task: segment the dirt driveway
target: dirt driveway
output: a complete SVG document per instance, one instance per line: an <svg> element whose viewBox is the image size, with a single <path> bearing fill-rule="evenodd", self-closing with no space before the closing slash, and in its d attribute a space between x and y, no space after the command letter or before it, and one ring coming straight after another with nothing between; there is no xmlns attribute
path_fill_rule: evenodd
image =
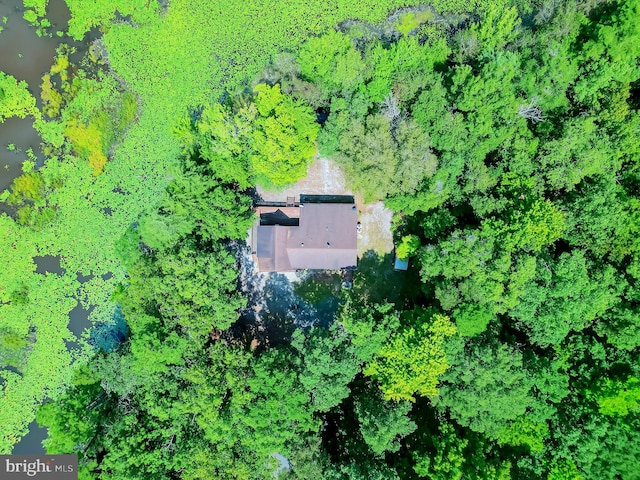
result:
<svg viewBox="0 0 640 480"><path fill-rule="evenodd" d="M294 197L298 199L300 194L321 194L354 195L348 187L342 169L331 160L326 158L316 157L308 171L308 175L293 185L281 191L266 191L259 186L257 188L258 194L266 201L286 201L287 197ZM385 207L381 201L369 204L363 204L362 199L355 195L362 229L358 236L358 255L361 256L370 249L380 255L391 252L393 248L393 241L391 230L392 211Z"/></svg>

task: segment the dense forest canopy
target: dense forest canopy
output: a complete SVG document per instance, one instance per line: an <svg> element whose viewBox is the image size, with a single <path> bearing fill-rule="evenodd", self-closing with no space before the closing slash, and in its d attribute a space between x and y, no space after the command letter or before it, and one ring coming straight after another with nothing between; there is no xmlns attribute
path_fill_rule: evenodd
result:
<svg viewBox="0 0 640 480"><path fill-rule="evenodd" d="M247 27L246 44L229 46L236 23L220 34L207 21L196 27L195 5L177 1L150 13L134 3L80 12L83 2L71 2L70 34L79 38L93 25L104 25L104 41L92 65L68 77L64 49L43 79L41 115L25 85L8 75L1 76L0 92L13 92L0 115L34 115L50 157L42 169L29 165L3 197L17 210L13 218L2 213L0 227L11 243L1 259L14 267L2 280L0 312L18 314L16 321L0 323L3 401L23 409L12 413L0 447L9 450L37 401L53 398L38 409L37 422L48 427L47 452L79 454L82 478L159 479L259 478L342 479L638 479L640 447L640 175L640 2L506 1L465 4L445 2L393 11L397 5L349 7L321 5L300 5L289 24L281 17ZM238 251L254 218L251 201L257 184L274 189L303 178L316 150L344 168L350 187L367 202L381 200L394 211L393 230L399 257L410 261L409 272L394 274L398 285L377 282L370 270L383 269L387 258L363 257L351 290L339 291L339 309L330 325L290 326L281 336L257 345L237 321L248 300L238 289ZM65 324L55 319L72 309L79 296L85 305L98 304L95 330L110 325L109 318L126 321L127 330L117 343L96 342L77 353L64 349ZM34 275L33 255L61 253L69 273L111 270L114 277L81 288L67 275ZM213 67L209 50L194 52L191 67L178 53L192 28L192 38L225 46ZM104 228L105 243L98 252L89 229ZM57 378L41 381L44 355ZM59 231L86 218L86 233ZM46 348L37 340L47 333L61 341ZM248 1L237 17L261 13ZM63 291L54 309L45 297ZM116 9L129 20L109 23ZM306 28L283 40L298 21ZM256 50L272 56L264 66ZM50 307L45 319L32 311ZM83 247L62 248L61 239Z"/></svg>
<svg viewBox="0 0 640 480"><path fill-rule="evenodd" d="M111 336L113 324L120 322L117 307L111 296L117 285L125 279L125 270L116 252L116 242L141 213L154 208L173 175L181 149L178 137L171 134L187 111L222 98L226 91L244 90L243 81L256 75L270 56L286 48L296 48L303 40L352 16L379 23L391 9L401 6L401 2L361 2L327 1L278 3L267 6L236 0L209 2L174 0L170 3L141 0L121 2L76 0L67 2L71 15L68 33L51 64L43 67L42 82L27 86L12 75L2 75L2 116L31 116L44 144L45 167L34 170L38 158L28 149L22 175L12 187L0 193L3 211L15 211L15 217L0 214L0 263L7 266L0 280L0 333L2 340L2 395L0 451L6 454L25 432L39 402L58 396L71 379L70 363L91 353L94 348L68 350L67 343L76 340L67 327L70 312L77 308L89 312L94 326L90 337L98 343ZM39 35L60 36L56 26L47 27L46 10L55 4L34 0L25 3L25 10L17 15L38 24ZM43 273L34 260L47 256L60 256L60 270ZM84 60L79 60L70 45L84 34L90 43ZM11 14L2 24L2 39L20 26ZM32 109L40 90L41 112ZM19 56L5 61L22 62Z"/></svg>

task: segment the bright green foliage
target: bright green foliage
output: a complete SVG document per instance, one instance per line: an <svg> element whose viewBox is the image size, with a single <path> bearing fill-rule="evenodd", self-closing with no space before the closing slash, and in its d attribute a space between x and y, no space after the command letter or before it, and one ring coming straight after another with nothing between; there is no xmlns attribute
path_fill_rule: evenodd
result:
<svg viewBox="0 0 640 480"><path fill-rule="evenodd" d="M179 232L188 232L195 229L204 241L215 242L227 238L244 238L252 220L250 211L251 205L250 199L235 190L233 186L222 182L217 179L206 176L207 170L201 169L198 161L187 161L187 166L190 170L177 174L174 182L169 188L162 204L161 212L156 216L164 216L174 227ZM165 244L169 247L177 242ZM216 205L215 209L211 209L211 205ZM176 239L180 236L178 232ZM191 226L190 230L187 225Z"/></svg>
<svg viewBox="0 0 640 480"><path fill-rule="evenodd" d="M450 415L460 424L494 438L498 437L509 422L521 417L534 403L532 392L533 380L524 368L522 355L507 345L492 346L475 344L462 349L450 360L451 368L443 375L438 397L432 399L438 408L446 408Z"/></svg>
<svg viewBox="0 0 640 480"><path fill-rule="evenodd" d="M405 260L414 254L420 246L420 239L415 235L407 235L402 238L401 242L396 249L396 255L401 259Z"/></svg>
<svg viewBox="0 0 640 480"><path fill-rule="evenodd" d="M35 231L40 231L48 226L54 218L56 214L56 210L51 207L44 207L40 208L30 204L26 204L18 209L16 219L19 225L31 227Z"/></svg>
<svg viewBox="0 0 640 480"><path fill-rule="evenodd" d="M236 312L245 305L243 299L237 294L233 293L237 274L234 270L235 259L224 251L216 255L204 255L196 250L193 244L184 243L178 252L160 256L154 266L159 269L157 278L145 279L151 282L150 286L153 290L153 297L149 300L155 300L157 307L166 317L173 318L186 332L196 337L204 337L213 327L226 328L235 320Z"/></svg>
<svg viewBox="0 0 640 480"><path fill-rule="evenodd" d="M220 104L214 104L203 108L199 119L194 123L188 115L184 116L175 128L174 134L181 142L184 154L192 154L197 152L200 157L208 161L207 165L200 165L201 172L213 175L222 181L230 183L237 183L239 188L244 189L251 185L248 157L250 149L248 135L252 128L247 119L256 119L255 106L250 105L241 109L234 117Z"/></svg>
<svg viewBox="0 0 640 480"><path fill-rule="evenodd" d="M457 438L453 428L449 423L443 423L436 435L433 436L434 449L435 451L433 456L424 455L422 458L418 452L414 452L415 465L413 467L414 471L421 477L425 477L440 480L461 480L463 476L462 467L466 458L464 452L469 440Z"/></svg>
<svg viewBox="0 0 640 480"><path fill-rule="evenodd" d="M496 317L491 308L484 305L470 304L466 304L459 307L454 310L454 319L460 335L464 337L472 337L480 334L486 330L488 325Z"/></svg>
<svg viewBox="0 0 640 480"><path fill-rule="evenodd" d="M550 245L561 237L565 229L564 217L561 211L551 202L536 199L528 205L524 205L520 208L512 210L504 223L499 221L489 222L490 228L495 231L495 234L501 236L504 240L503 248L508 251L518 248L529 251L538 252L544 247Z"/></svg>
<svg viewBox="0 0 640 480"><path fill-rule="evenodd" d="M110 161L109 185L100 190L109 201L123 206L126 210L114 209L116 215L126 217L119 220L122 230L134 220L135 215L153 201L169 182L168 171L180 149L178 139L171 134L179 118L198 105L208 105L223 96L225 89L236 92L242 84L262 70L266 59L285 49L295 50L312 34L318 34L345 19L382 20L392 8L407 4L398 0L378 1L364 0L356 4L343 0L319 1L293 0L295 2L263 4L234 0L219 2L202 2L191 0L174 0L158 14L156 3L145 0L130 2L90 2L75 0L70 2L72 17L70 29L73 36L81 35L93 24L106 22L103 39L110 67L137 97L139 106L138 122L131 126L121 144L116 148ZM116 9L123 16L132 15L133 26L125 22L107 23ZM114 195L110 192L115 187L138 194L129 196Z"/></svg>
<svg viewBox="0 0 640 480"><path fill-rule="evenodd" d="M368 391L365 395L358 397L355 402L355 411L360 424L360 431L364 440L376 456L382 455L386 452L397 452L400 448L400 440L415 431L418 426L406 416L411 409L411 403L407 401L398 402L385 400L379 395Z"/></svg>
<svg viewBox="0 0 640 480"><path fill-rule="evenodd" d="M43 112L50 121L38 121L35 126L47 144L45 151L59 154L63 152L64 139L68 140L70 148L75 155L87 161L93 170L94 175L100 175L107 163L110 150L115 140L129 125L135 116L137 106L135 98L130 92L123 92L122 88L114 78L98 71L97 78L89 78L84 71L79 69L72 79L68 74L72 70L69 61L70 48L63 46L59 47L57 57L49 72L42 77L42 90Z"/></svg>
<svg viewBox="0 0 640 480"><path fill-rule="evenodd" d="M195 226L195 222L184 218L174 218L174 216L163 215L157 212L151 212L143 217L140 221L138 229L139 235L143 240L145 244L154 250L161 251L173 246L184 236L192 232Z"/></svg>
<svg viewBox="0 0 640 480"><path fill-rule="evenodd" d="M320 152L337 160L345 169L351 187L369 200L381 198L399 214L400 233L424 240L418 254L422 284L421 305L438 305L454 319L460 336L445 343L451 368L445 372L436 406L461 427L450 457L440 457L441 472L434 470L434 456L417 455L415 471L431 478L495 478L513 476L535 478L566 473L567 478L625 478L629 468L617 447L603 457L602 444L607 421L593 419L587 428L580 428L588 415L599 416L598 405L584 406L580 423L568 411L581 403L577 384L597 370L592 359L571 370L560 344L606 335L608 346L592 345L599 358L617 359L616 370L634 370L633 361L623 356L638 346L637 271L637 96L636 25L631 21L638 4L632 0L594 9L569 2L535 4L506 2L482 3L470 28L460 28L444 48L430 31L418 42L404 37L389 43L380 30L355 27L317 39L305 46L297 64L290 58L279 70L293 96L308 98L331 112L319 136ZM380 345L381 334L363 311L361 326L355 322L353 306L343 322L369 369L399 336L398 332ZM407 160L408 184L397 183L397 152L406 144L413 154L429 149L438 162L424 171L424 160ZM626 414L604 443L610 446L615 436L621 445L633 441L620 430L634 424L633 413ZM348 78L339 83L328 74L341 61L350 66ZM415 123L428 137L400 137L400 126ZM342 460L342 476L360 477L351 460ZM516 448L522 458L503 460ZM398 375L411 369L405 365L391 369ZM413 299L403 298L406 310L414 309ZM610 402L626 402L611 390ZM479 433L465 444L469 429ZM352 448L346 439L341 452ZM375 465L372 476L384 470ZM349 82L358 77L360 88ZM347 405L340 410L348 418ZM359 339L370 337L370 345Z"/></svg>
<svg viewBox="0 0 640 480"><path fill-rule="evenodd" d="M557 462L552 465L549 472L548 480L584 480L584 477L580 473L577 468L574 462L570 462L566 460L562 460L564 461Z"/></svg>
<svg viewBox="0 0 640 480"><path fill-rule="evenodd" d="M366 201L376 200L384 197L391 190L391 186L396 179L395 172L396 163L394 157L394 151L395 145L390 131L391 127L389 120L382 115L378 115L367 118L366 122L354 121L340 138L339 150L341 163L345 166L345 170L353 182L353 188L366 193Z"/></svg>
<svg viewBox="0 0 640 480"><path fill-rule="evenodd" d="M623 382L606 379L597 400L600 412L606 415L617 415L624 416L640 410L640 380L635 377L631 377Z"/></svg>
<svg viewBox="0 0 640 480"><path fill-rule="evenodd" d="M10 194L7 190L6 202L10 205L18 207L16 214L17 223L23 226L29 226L35 231L40 231L50 224L56 214L56 209L48 205L46 201L47 193L50 193L53 185L48 185L40 171L35 171L30 168L30 161L26 161L23 165L24 174L14 179L10 187Z"/></svg>
<svg viewBox="0 0 640 480"><path fill-rule="evenodd" d="M393 304L386 303L370 305L362 299L350 299L342 308L339 314L338 319L350 336L358 357L363 363L370 362L386 343L392 333L396 331L399 325L398 313L393 308Z"/></svg>
<svg viewBox="0 0 640 480"><path fill-rule="evenodd" d="M28 22L34 24L36 24L38 18L36 14L33 10L27 9L24 13L23 18Z"/></svg>
<svg viewBox="0 0 640 480"><path fill-rule="evenodd" d="M63 339L73 339L67 328L68 312L77 305L76 296L86 308L93 306L91 321L110 322L116 304L110 299L116 285L124 280L125 273L115 251L115 243L139 216L157 204L172 178L180 151L179 140L171 133L179 118L196 105L207 105L261 70L266 58L285 48L295 49L312 33L318 33L347 18L383 19L391 8L406 3L393 0L387 2L301 1L264 5L233 0L224 3L175 0L167 7L159 7L157 2L68 0L72 16L69 26L70 35L79 39L94 25L103 32L101 42L109 68L134 93L123 93L119 82L107 74L86 74L74 100L60 98L60 113L53 101L50 113L63 121L41 121L37 125L50 156L39 170L46 186L46 206L24 204L18 218L22 226L3 214L0 218L0 258L7 267L0 281L0 332L10 320L13 331L25 338L31 327L38 335L28 348L22 373L3 371L6 388L0 393L2 433L0 451L8 453L34 417L35 406L46 398L57 397L70 374L71 354L66 351ZM68 121L87 127L98 112L107 112L114 133L101 132L110 144L102 143L109 162L97 178L86 160L73 157L63 135ZM34 255L62 254L63 276L35 274ZM69 93L60 87L61 70L49 78L61 97L74 92L68 76ZM247 170L239 166L237 179L241 190L248 188ZM9 303L9 298L23 299L22 286L28 287L27 304ZM75 272L95 276L81 285ZM198 458L210 458L209 446L202 446ZM216 166L224 185L235 183ZM116 10L125 20L109 22ZM128 447L122 458L132 453Z"/></svg>
<svg viewBox="0 0 640 480"><path fill-rule="evenodd" d="M68 88L71 93L68 106L64 110L62 120L65 126L64 133L70 142L74 152L79 156L87 160L95 175L101 174L108 160L107 155L116 137L122 133L132 119L135 112L135 101L130 93L124 93L111 77L101 76L96 80L77 76Z"/></svg>
<svg viewBox="0 0 640 480"><path fill-rule="evenodd" d="M281 93L279 85L272 87L265 84L260 84L255 87L256 96L238 98L235 113L219 104L203 108L196 122L185 116L175 128L175 134L182 141L184 153L193 153L196 149L200 155L209 162L205 170L225 181L238 184L239 188L246 188L253 182L258 182L266 186L281 186L295 181L304 176L315 151L315 140L318 129L313 113L309 107L287 95Z"/></svg>
<svg viewBox="0 0 640 480"><path fill-rule="evenodd" d="M549 435L549 429L547 424L543 422L535 422L523 416L511 422L498 434L498 442L501 444L507 444L515 446L525 446L529 448L531 452L540 453L544 451L544 442Z"/></svg>
<svg viewBox="0 0 640 480"><path fill-rule="evenodd" d="M42 77L41 92L41 97L43 101L43 105L42 109L44 114L48 117L52 118L59 115L63 101L62 95L53 85L51 81L51 75L47 73Z"/></svg>
<svg viewBox="0 0 640 480"><path fill-rule="evenodd" d="M612 419L596 415L587 416L584 411L582 416L567 420L577 420L583 422L579 432L570 432L566 437L576 443L573 447L573 460L584 478L594 478L612 480L619 478L627 478L634 479L637 475L637 464L635 458L639 451L638 442L640 438L637 419L631 419L626 422L620 419Z"/></svg>
<svg viewBox="0 0 640 480"><path fill-rule="evenodd" d="M307 106L281 93L279 85L272 87L261 83L253 89L256 93L255 104L259 115L255 120L255 124L253 132L253 147L255 154L251 156L251 164L258 183L264 183L268 186L281 186L295 181L305 176L307 168L315 152L315 142L319 127L315 121L315 117L312 110Z"/></svg>
<svg viewBox="0 0 640 480"><path fill-rule="evenodd" d="M39 255L29 237L20 233L24 229L3 215L0 219L0 238L3 243L0 256L4 264L11 264L13 268L4 270L0 284L0 296L2 300L0 307L0 331L2 335L1 353L4 366L11 365L18 370L2 369L3 388L0 392L3 407L0 411L0 419L4 425L0 439L0 451L8 453L13 445L27 432L27 425L35 415L35 403L44 399L43 394L53 397L60 393L60 386L70 381L66 368L72 359L63 339L71 340L75 338L67 329L68 313L77 303L75 299L62 295L58 296L58 304L43 310L42 305L46 305L46 298L60 294L61 289L70 282L55 275L45 276L33 273L35 269L31 256ZM10 259L19 251L25 258L20 263Z"/></svg>
<svg viewBox="0 0 640 480"><path fill-rule="evenodd" d="M35 99L28 90L27 82L17 80L12 76L0 71L0 124L7 118L15 116L22 118L31 115L37 119L40 115L40 111L36 108Z"/></svg>
<svg viewBox="0 0 640 480"><path fill-rule="evenodd" d="M239 419L255 432L255 443L261 446L259 453L265 454L284 449L287 442L292 442L302 433L318 429L317 421L312 418L312 410L309 405L308 394L299 381L296 370L290 365L289 352L275 349L260 356L253 365L253 376L246 380L253 400L244 406L244 412L240 414Z"/></svg>
<svg viewBox="0 0 640 480"><path fill-rule="evenodd" d="M504 244L501 238L496 236L488 224L483 230L452 231L449 239L443 240L436 245L428 245L423 249L421 257L423 282L432 279L436 286L435 295L444 310L454 310L453 316L454 320L460 319L461 335L472 336L482 332L495 314L505 312L516 305L526 286L535 274L535 259L527 255L517 255L501 249Z"/></svg>
<svg viewBox="0 0 640 480"><path fill-rule="evenodd" d="M34 405L47 397L59 400L44 407L40 416L52 426L51 448L81 453L82 478L143 479L270 478L277 468L276 451L289 459L293 469L280 477L309 479L474 478L636 479L638 439L639 240L638 2L434 1L435 10L393 2L237 2L70 2L72 36L81 37L89 27L99 25L104 37L91 48L108 73L75 73L62 51L42 85L45 120L36 121L50 157L36 173L29 162L16 186L0 198L15 197L16 220L0 215L0 264L7 265L0 280L0 358L8 368L1 370L0 451L8 452L33 417ZM362 259L352 290L334 325L296 334L293 343L241 321L232 328L242 306L233 251L252 221L249 194L257 178L272 184L303 175L317 127L309 106L329 115L318 136L319 151L342 164L356 193L392 207L398 235L420 240L412 271L390 272L390 257ZM131 333L116 351L94 355L72 380L72 357L88 357L94 352L67 352L67 314L77 303L94 308L91 319L109 320L118 301ZM432 313L443 310L456 324L459 335L437 334L446 340L433 343ZM63 273L35 274L34 256L60 254ZM392 394L416 398L414 403L384 401L377 383L362 375L362 365ZM248 84L267 58L284 49L265 68L253 95ZM381 20L399 5L406 7L383 24L368 25L357 18ZM414 33L408 31L427 10L435 16ZM287 160L286 172L266 163L272 158ZM439 396L422 398L421 388L439 388ZM439 8L471 16L441 15ZM77 275L94 277L81 285Z"/></svg>
<svg viewBox="0 0 640 480"><path fill-rule="evenodd" d="M587 38L579 52L582 74L574 87L578 101L597 104L600 99L607 96L608 89L613 82L629 83L635 81L640 75L640 67L637 62L637 53L640 48L640 28L637 19L640 14L640 3L636 0L629 0L624 2L620 2L618 8L605 12L596 24L589 25Z"/></svg>
<svg viewBox="0 0 640 480"><path fill-rule="evenodd" d="M89 443L92 447L84 452L83 471L85 475L97 467L114 478L154 478L180 470L182 478L251 478L251 472L271 473L274 468L270 459L274 451L285 453L303 435L314 434L318 429L310 400L310 393L300 381L291 352L272 349L251 361L247 352L229 346L219 337L237 318L246 301L237 291L236 259L226 247L231 240L243 239L253 220L250 198L238 190L239 182L233 182L229 169L222 168L211 149L205 150L209 158L199 157L200 145L222 132L224 117L199 123L184 124L179 131L184 142L191 141L173 174L174 179L156 206L143 215L138 226L131 227L118 243L117 248L128 268L127 284L120 285L113 297L121 306L131 332L129 340L117 351L94 356L91 367L102 380L96 395L105 402L106 414L91 419L93 431L101 431L100 439L87 439L87 429L64 416L71 424L71 430L59 426L53 430L53 443L68 453ZM85 408L98 400L81 396L81 391L71 391L58 407L44 408L42 422L57 425L57 408ZM242 433L229 442L229 432ZM229 151L224 154L232 161L235 152ZM349 382L359 367L355 369L344 382ZM150 440L154 448L142 446ZM209 459L212 449L219 454ZM219 168L223 178L216 176Z"/></svg>
<svg viewBox="0 0 640 480"><path fill-rule="evenodd" d="M597 332L602 335L606 336L608 342L614 345L618 348L630 351L636 348L640 343L640 311L636 306L623 301L608 311L599 318L595 326ZM628 287L629 291L633 290L633 287Z"/></svg>
<svg viewBox="0 0 640 480"><path fill-rule="evenodd" d="M37 125L51 157L40 170L47 186L46 206L23 207L19 225L7 216L0 216L0 239L11 238L10 248L0 248L1 263L6 266L0 281L0 297L4 303L25 284L29 289L28 304L0 303L0 315L25 337L31 326L39 335L27 351L23 373L3 372L7 388L0 393L2 433L0 451L7 454L33 418L35 405L48 397L55 397L69 376L72 355L65 350L64 338L69 338L67 313L78 304L72 297L80 297L84 307L94 306L90 321L110 322L115 306L110 297L115 287L126 275L115 253L115 243L143 211L149 211L161 198L164 190L171 180L180 150L179 140L170 133L180 117L193 106L206 105L221 97L225 89L235 90L240 82L260 71L268 57L285 48L295 49L311 32L318 33L347 18L383 19L391 8L407 3L394 0L386 2L367 1L356 4L347 1L278 3L260 5L234 0L224 2L172 1L168 8L158 7L158 2L68 0L72 16L69 26L70 35L79 39L93 26L100 26L108 70L125 83L136 99L135 116L132 96L123 92L111 75L98 76L99 80L82 82L95 88L82 89L66 118L87 127L97 111L107 112L115 133L107 149L109 161L103 173L96 177L86 161L71 156L63 134L67 123L43 121ZM64 272L62 276L36 274L33 256L61 253ZM92 279L80 285L75 272L94 275ZM124 20L109 22L117 10ZM60 103L63 118L68 99ZM199 458L211 456L205 446ZM60 87L56 73L49 81ZM136 121L125 129L124 125L129 118ZM132 456L130 448L123 454ZM241 189L249 187L245 180Z"/></svg>
<svg viewBox="0 0 640 480"><path fill-rule="evenodd" d="M637 255L630 260L629 265L626 269L626 278L629 283L623 291L622 301L611 309L598 320L596 326L596 331L600 334L606 336L608 342L614 345L618 348L630 351L640 345L640 319L639 310L637 304L639 298L638 281L640 278L640 263Z"/></svg>
<svg viewBox="0 0 640 480"><path fill-rule="evenodd" d="M94 1L80 0L67 0L67 4L71 12L71 18L69 25L68 34L76 40L82 39L85 33L89 31L92 27L98 27L104 25L109 25L109 21L114 17L116 12L123 16L131 16L133 22L138 23L146 23L155 17L157 6L154 4L145 0L136 0L132 1L122 0L107 0Z"/></svg>
<svg viewBox="0 0 640 480"><path fill-rule="evenodd" d="M520 22L517 10L515 6L509 6L509 3L505 1L495 1L487 4L483 19L471 27L471 33L476 37L481 49L488 53L494 50L500 50L504 48L506 44L514 40L517 34L517 28Z"/></svg>
<svg viewBox="0 0 640 480"><path fill-rule="evenodd" d="M392 123L386 116L377 114L367 117L365 122L355 120L341 136L336 158L344 167L347 174L351 179L352 187L363 193L368 201L382 199L393 192L412 193L418 188L424 178L432 175L437 165L437 159L429 151L429 136L414 122L401 121L394 130Z"/></svg>
<svg viewBox="0 0 640 480"><path fill-rule="evenodd" d="M549 189L554 190L566 189L571 190L586 177L600 175L616 170L619 166L618 162L619 154L615 152L605 135L599 135L597 131L598 126L594 117L584 117L569 121L564 125L565 133L562 137L547 142L542 145L537 160L539 164L538 168L545 180Z"/></svg>
<svg viewBox="0 0 640 480"><path fill-rule="evenodd" d="M23 4L25 9L23 16L24 19L28 22L39 28L35 31L40 37L43 32L43 28L50 26L49 20L45 18L47 8L48 0L23 0Z"/></svg>
<svg viewBox="0 0 640 480"><path fill-rule="evenodd" d="M525 288L521 302L509 313L512 317L522 323L534 343L544 346L561 342L571 330L579 331L591 324L594 320L616 304L618 300L617 296L622 286L616 276L612 267L608 266L598 269L590 264L581 252L577 251L570 255L565 253L556 260L540 258L535 281L528 284Z"/></svg>
<svg viewBox="0 0 640 480"><path fill-rule="evenodd" d="M93 169L96 175L102 172L107 162L106 152L108 141L106 137L109 133L108 117L102 112L93 117L87 125L77 121L71 121L65 128L64 132L66 136L72 144L76 154L88 160L89 164Z"/></svg>
<svg viewBox="0 0 640 480"><path fill-rule="evenodd" d="M75 371L70 392L65 395L65 401L57 403L51 402L45 404L39 409L37 417L38 423L49 425L49 437L46 444L47 451L53 454L62 453L73 451L78 439L89 441L95 436L95 425L99 420L101 416L107 414L107 398L99 383L99 378L83 365ZM86 378L81 378L82 373L88 374Z"/></svg>
<svg viewBox="0 0 640 480"><path fill-rule="evenodd" d="M193 158L185 158L182 171L168 190L159 210L142 218L139 231L141 241L153 255L149 259L142 257L132 269L131 293L138 302L148 303L168 320L177 324L194 340L203 341L212 328L227 328L235 319L237 310L243 306L244 302L239 294L234 292L237 274L234 257L218 243L229 238L243 238L251 223L249 199L239 194L227 185L200 173L200 162ZM123 252L127 262L132 262L128 249L137 247L134 242L124 241Z"/></svg>
<svg viewBox="0 0 640 480"><path fill-rule="evenodd" d="M640 236L638 229L640 222L640 203L620 185L609 177L596 177L593 182L584 183L573 193L565 199L564 209L567 213L565 217L567 226L565 237L573 245L591 252L598 258L604 258L608 256L614 260L619 260L639 249L639 245L637 240Z"/></svg>
<svg viewBox="0 0 640 480"><path fill-rule="evenodd" d="M322 412L328 411L349 396L350 390L348 385L360 370L361 364L354 351L355 347L349 343L345 330L338 324L334 324L328 332L316 327L305 337L301 330L297 330L292 337L292 346L299 351L303 359L303 367L300 373L300 382L311 395L311 402L315 409Z"/></svg>
<svg viewBox="0 0 640 480"><path fill-rule="evenodd" d="M43 191L45 187L43 178L41 174L35 171L31 171L16 178L13 182L11 188L11 194L8 199L8 203L13 205L22 203L27 200L35 202L42 200L43 196Z"/></svg>
<svg viewBox="0 0 640 480"><path fill-rule="evenodd" d="M365 78L365 64L362 60L360 53L355 49L351 39L342 33L334 31L330 31L323 36L312 38L303 45L298 56L298 61L300 65L300 73L303 78L319 85L325 98L329 98L335 94L353 91Z"/></svg>
<svg viewBox="0 0 640 480"><path fill-rule="evenodd" d="M365 367L364 373L379 381L386 400L404 400L415 401L415 395L424 396L435 396L439 393L436 387L440 377L447 369L448 365L443 345L448 337L454 335L457 330L447 317L439 315L435 315L429 320L419 311L408 312L406 321L409 326L403 328L384 345L372 362Z"/></svg>
<svg viewBox="0 0 640 480"><path fill-rule="evenodd" d="M395 27L404 35L408 34L420 26L422 22L433 20L434 14L429 10L424 10L426 11L416 13L410 12L400 15Z"/></svg>
<svg viewBox="0 0 640 480"><path fill-rule="evenodd" d="M494 480L499 479L506 480L510 478L511 466L510 462L497 458L491 444L480 437L467 430L458 431L451 423L442 422L433 430L422 429L419 436L408 440L414 462L412 469L421 478L427 478L437 480L460 480L464 478L475 478L487 480Z"/></svg>
<svg viewBox="0 0 640 480"><path fill-rule="evenodd" d="M25 355L25 349L28 344L27 340L22 336L7 329L0 333L0 361L4 365L12 366L15 368L21 368L23 364ZM28 290L24 288L13 292L11 302L24 303L28 302Z"/></svg>

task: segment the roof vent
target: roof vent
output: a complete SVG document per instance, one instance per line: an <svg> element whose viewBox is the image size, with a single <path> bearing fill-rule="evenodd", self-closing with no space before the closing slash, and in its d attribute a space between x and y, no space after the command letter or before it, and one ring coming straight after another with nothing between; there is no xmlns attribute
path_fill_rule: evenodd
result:
<svg viewBox="0 0 640 480"><path fill-rule="evenodd" d="M304 247L304 242L301 242L300 245L302 247Z"/></svg>
<svg viewBox="0 0 640 480"><path fill-rule="evenodd" d="M330 242L327 242L326 244L328 249L330 246Z"/></svg>

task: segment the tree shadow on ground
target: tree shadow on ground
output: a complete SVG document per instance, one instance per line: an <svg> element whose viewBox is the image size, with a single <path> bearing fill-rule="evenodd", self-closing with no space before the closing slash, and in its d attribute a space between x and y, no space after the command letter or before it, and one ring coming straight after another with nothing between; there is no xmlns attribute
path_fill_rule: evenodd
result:
<svg viewBox="0 0 640 480"><path fill-rule="evenodd" d="M306 329L314 326L329 327L345 297L346 290L342 288L342 277L339 272L325 271L307 271L294 274L270 273L258 273L247 249L240 251L242 257L240 289L247 298L247 307L241 311L240 318L229 331L230 336L255 349L289 342L292 334L298 328ZM421 294L418 270L410 266L409 271L399 272L393 270L393 254L381 256L372 251L367 251L361 259L354 277L352 293L359 297L365 297L373 302L392 302L400 308L415 300Z"/></svg>
<svg viewBox="0 0 640 480"><path fill-rule="evenodd" d="M402 307L409 303L413 303L421 294L419 272L411 263L407 271L394 271L394 256L391 252L382 256L371 250L363 254L358 264L358 268L354 276L353 293L358 297L365 297L373 302L390 302Z"/></svg>
<svg viewBox="0 0 640 480"><path fill-rule="evenodd" d="M315 310L316 314L314 326L328 327L332 322L338 309L344 298L344 290L342 287L342 276L339 272L331 271L308 271L303 274L299 282L293 284L295 294L307 304L311 305ZM299 326L303 327L307 327L312 325L299 322Z"/></svg>
<svg viewBox="0 0 640 480"><path fill-rule="evenodd" d="M296 328L304 328L327 321L327 317L332 318L334 313L319 310L318 306L306 301L301 296L297 294L291 281L287 276L279 273L258 274L247 292L248 300L247 308L243 310L239 323L252 332L253 337L261 345L272 345L288 342Z"/></svg>

